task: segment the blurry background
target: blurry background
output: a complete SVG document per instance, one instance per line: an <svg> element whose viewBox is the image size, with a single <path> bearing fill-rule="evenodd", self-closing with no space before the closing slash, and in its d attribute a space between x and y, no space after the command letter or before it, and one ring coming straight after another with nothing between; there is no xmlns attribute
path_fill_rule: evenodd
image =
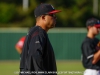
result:
<svg viewBox="0 0 100 75"><path fill-rule="evenodd" d="M99 19L100 19L100 0L0 0L0 74L5 75L18 75L19 68L19 64L20 56L16 50L15 47L15 45L21 37L26 35L28 31L28 27L29 28L35 25L35 21L34 12L35 7L41 3L48 3L52 4L55 8L56 9L58 9L62 11L61 13L57 14L57 23L55 28L49 30L48 35L53 46L57 62L57 65L58 71L65 71L70 72L75 71L75 72L79 71L80 73L81 74L74 73L73 75L82 75L84 69L81 63L81 44L86 35L87 29L86 31L85 24L86 20L91 17L95 17ZM65 74L63 73L59 75L71 75L71 74L67 73ZM97 37L99 38L100 36L98 35Z"/></svg>
<svg viewBox="0 0 100 75"><path fill-rule="evenodd" d="M35 23L34 12L33 12L36 6L41 3L45 3L44 2L52 4L56 9L58 9L62 10L62 12L58 14L57 13L58 20L57 18L57 23L56 27L85 27L85 20L86 22L87 18L92 17L94 16L99 18L100 14L99 11L100 13L100 3L99 5L100 1L98 0L80 0L82 1L78 0L58 0L60 1L56 0L0 0L0 27L30 27L35 25Z"/></svg>

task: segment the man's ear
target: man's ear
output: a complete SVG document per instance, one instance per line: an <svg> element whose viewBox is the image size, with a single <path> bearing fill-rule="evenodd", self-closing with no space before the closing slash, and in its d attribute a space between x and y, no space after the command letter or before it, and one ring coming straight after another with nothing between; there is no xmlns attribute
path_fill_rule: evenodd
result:
<svg viewBox="0 0 100 75"><path fill-rule="evenodd" d="M87 30L89 30L91 27L92 26L87 26Z"/></svg>
<svg viewBox="0 0 100 75"><path fill-rule="evenodd" d="M90 26L87 27L88 29L92 27Z"/></svg>
<svg viewBox="0 0 100 75"><path fill-rule="evenodd" d="M45 20L45 15L42 15L41 18L43 20Z"/></svg>

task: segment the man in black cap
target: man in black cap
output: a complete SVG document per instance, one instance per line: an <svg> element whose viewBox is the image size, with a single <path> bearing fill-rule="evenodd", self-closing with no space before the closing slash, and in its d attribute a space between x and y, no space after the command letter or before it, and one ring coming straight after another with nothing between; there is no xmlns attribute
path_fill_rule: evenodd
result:
<svg viewBox="0 0 100 75"><path fill-rule="evenodd" d="M87 35L83 42L82 43L81 47L82 51L82 61L83 65L86 70L85 69L84 75L100 75L99 69L100 71L100 43L98 38L96 38L96 35L99 34L100 28L100 20L99 20L95 18L91 18L89 19L88 19L86 23L87 29L88 30Z"/></svg>
<svg viewBox="0 0 100 75"><path fill-rule="evenodd" d="M21 56L20 65L20 75L45 75L50 73L50 75L56 75L56 71L57 71L55 58L53 49L48 37L47 32L49 29L55 27L56 22L56 18L55 14L61 11L59 10L55 10L53 6L52 5L43 3L44 4L41 4L38 6L37 7L34 11L34 14L36 18L36 26L32 27L28 33L26 37L22 52Z"/></svg>

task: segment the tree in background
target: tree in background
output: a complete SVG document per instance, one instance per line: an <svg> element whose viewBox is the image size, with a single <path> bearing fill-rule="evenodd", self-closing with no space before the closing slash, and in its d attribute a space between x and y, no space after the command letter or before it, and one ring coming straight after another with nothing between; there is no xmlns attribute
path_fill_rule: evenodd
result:
<svg viewBox="0 0 100 75"><path fill-rule="evenodd" d="M53 5L56 9L58 9L62 10L62 12L58 14L57 15L58 18L56 19L58 20L56 26L57 27L85 27L85 22L88 18L93 17L98 17L99 19L100 14L96 15L93 14L93 0L58 0L60 1L56 0L29 0L29 7L28 11L23 11L22 4L22 0L0 0L0 27L8 27L10 26L15 27L13 26L18 27L30 27L34 25L35 23L34 10L37 5L41 3L49 3Z"/></svg>

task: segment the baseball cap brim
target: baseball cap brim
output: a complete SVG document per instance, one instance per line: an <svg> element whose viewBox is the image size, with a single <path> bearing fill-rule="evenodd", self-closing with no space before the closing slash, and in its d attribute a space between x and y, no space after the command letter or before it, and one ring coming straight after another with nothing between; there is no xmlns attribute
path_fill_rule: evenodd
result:
<svg viewBox="0 0 100 75"><path fill-rule="evenodd" d="M62 11L60 10L54 10L50 12L48 13L50 14L52 14L57 13Z"/></svg>
<svg viewBox="0 0 100 75"><path fill-rule="evenodd" d="M100 24L97 24L93 26L97 27L95 28L100 28Z"/></svg>

